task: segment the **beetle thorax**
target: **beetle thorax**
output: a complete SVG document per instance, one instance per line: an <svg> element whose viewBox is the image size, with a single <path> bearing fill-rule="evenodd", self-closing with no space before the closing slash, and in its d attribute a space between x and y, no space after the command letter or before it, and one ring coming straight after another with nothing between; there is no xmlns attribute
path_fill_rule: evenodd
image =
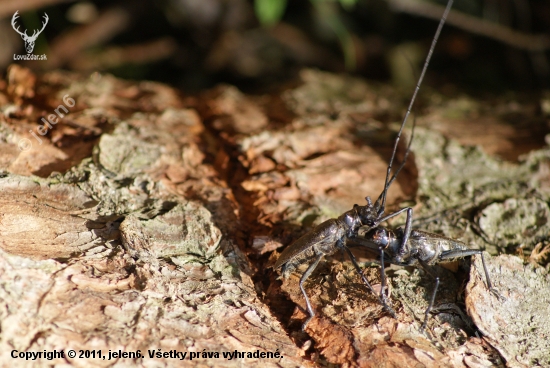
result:
<svg viewBox="0 0 550 368"><path fill-rule="evenodd" d="M351 209L352 210L347 211L338 217L338 220L342 222L344 224L347 233L351 233L356 234L359 229L362 225L362 223L358 214L355 208Z"/></svg>
<svg viewBox="0 0 550 368"><path fill-rule="evenodd" d="M393 258L394 258L397 264L409 263L414 256L410 249L409 244L401 244L402 233L398 236L392 231L385 230L387 235L387 240L386 238L387 245L385 251Z"/></svg>

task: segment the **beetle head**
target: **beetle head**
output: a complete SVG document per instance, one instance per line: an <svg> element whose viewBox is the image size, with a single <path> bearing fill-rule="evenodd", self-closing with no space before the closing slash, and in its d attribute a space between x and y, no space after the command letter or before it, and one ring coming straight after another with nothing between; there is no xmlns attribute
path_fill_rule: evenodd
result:
<svg viewBox="0 0 550 368"><path fill-rule="evenodd" d="M370 198L366 196L367 204L368 205L362 206L355 205L354 207L361 222L362 226L367 226L371 229L378 226L378 220L379 218L377 209L374 207Z"/></svg>

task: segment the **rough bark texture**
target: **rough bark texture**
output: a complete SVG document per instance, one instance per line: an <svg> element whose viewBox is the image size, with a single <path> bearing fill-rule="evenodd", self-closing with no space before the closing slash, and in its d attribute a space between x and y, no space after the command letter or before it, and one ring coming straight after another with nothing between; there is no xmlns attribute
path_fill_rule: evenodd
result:
<svg viewBox="0 0 550 368"><path fill-rule="evenodd" d="M251 363L292 367L331 363L352 366L480 367L489 365L524 366L550 366L550 277L548 272L550 199L550 149L533 138L519 141L517 131L541 133L550 112L507 101L476 103L470 97L448 100L434 93L419 118L410 160L390 192L390 204L406 200L415 208L415 227L460 239L474 248L486 248L489 273L502 299L487 291L479 257L451 271L437 268L442 284L425 334L418 331L434 285L429 277L418 270L389 267L390 296L399 318L389 318L363 285L347 258L321 264L305 286L317 313L304 334L299 328L306 316L296 274L281 282L270 268L282 248L314 226L380 193L394 134L395 121L399 121L405 97L385 86L373 86L355 79L306 70L297 86L274 96L246 96L233 87L221 86L198 97L183 97L164 85L147 82L132 83L96 73L88 77L56 72L37 78L25 70L12 66L5 81L0 81L0 209L0 360L3 365L34 366L52 364L44 359L37 362L11 359L10 351L77 350L147 351L218 352L220 356L179 360L167 358L71 359L52 361L80 366L240 366ZM68 95L76 103L38 139L31 135ZM223 358L222 352L280 352L277 359ZM380 283L379 268L371 263L365 274L377 288ZM503 124L520 120L531 129ZM517 160L519 153L528 153L516 162L505 162L495 156ZM401 158L406 147L401 144L398 154Z"/></svg>
<svg viewBox="0 0 550 368"><path fill-rule="evenodd" d="M46 88L44 98L69 94L78 104L50 133L63 134L68 125L80 125L79 116L91 123L105 122L105 127L97 135L94 152L90 149L85 159L64 174L53 173L47 178L26 175L62 168L65 162L50 156L47 164L36 162L52 151L62 157L73 145L56 144L45 138L41 145L20 126L34 126L42 111L21 112L24 105L4 106L13 111L2 118L2 147L7 161L1 178L2 208L0 227L2 253L0 258L1 342L2 365L36 366L36 362L11 359L11 350L25 351L99 349L105 354L109 351L153 350L191 352L256 351L279 351L283 358L264 360L267 365L298 366L302 361L299 351L267 306L258 299L252 280L249 262L238 246L238 208L230 191L211 166L203 163L204 155L199 146L204 128L196 111L184 108L172 89L153 83L126 83L107 76L81 78L60 73L45 75L38 88ZM197 361L170 359L77 359L66 360L76 366L154 366L195 365ZM232 366L257 362L259 359L200 359L201 364ZM20 136L28 136L34 145L27 151L10 150ZM42 359L41 365L53 363Z"/></svg>

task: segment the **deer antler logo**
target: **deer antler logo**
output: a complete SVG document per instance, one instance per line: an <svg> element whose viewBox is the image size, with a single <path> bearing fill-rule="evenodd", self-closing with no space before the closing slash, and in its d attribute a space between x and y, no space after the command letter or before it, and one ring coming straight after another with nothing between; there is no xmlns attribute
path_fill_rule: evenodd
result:
<svg viewBox="0 0 550 368"><path fill-rule="evenodd" d="M24 32L19 31L19 25L16 29L16 20L19 16L17 10L12 18L11 23L12 26L15 31L20 34L25 43L25 47L26 51L30 54L34 50L35 42L38 36L44 29L47 24L49 19L46 13L44 13L44 20L41 31L34 30L33 34L30 36L27 35L27 30Z"/></svg>

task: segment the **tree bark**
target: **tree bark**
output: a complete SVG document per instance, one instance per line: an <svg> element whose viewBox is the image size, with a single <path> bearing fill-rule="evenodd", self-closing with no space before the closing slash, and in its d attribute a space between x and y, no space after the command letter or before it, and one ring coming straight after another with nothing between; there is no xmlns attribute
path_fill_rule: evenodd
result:
<svg viewBox="0 0 550 368"><path fill-rule="evenodd" d="M414 207L415 227L456 238L476 249L486 249L489 274L502 299L487 290L479 257L455 271L437 270L442 282L426 334L418 331L434 285L431 279L418 270L391 266L388 270L392 303L399 317L391 319L364 286L347 258L321 264L305 286L317 313L304 332L299 329L306 316L304 299L298 287L299 272L281 281L271 268L279 251L320 222L337 216L370 195L375 200L381 191L395 131L407 97L386 86L373 85L348 77L304 70L297 86L275 95L247 96L231 86L221 86L198 96L181 96L170 88L153 82L128 82L97 73L87 77L55 71L37 78L25 70L13 65L6 81L0 81L0 164L0 360L4 366L31 366L69 363L75 366L241 366L249 363L288 367L331 363L349 366L402 366L453 367L498 365L528 366L549 365L550 301L548 262L550 149L540 143L549 112L511 101L476 101L468 97L448 99L434 93L419 116L409 161L388 195L394 209L405 203ZM107 359L70 357L33 361L11 357L12 352L60 351L100 351ZM379 288L379 268L370 266L365 275ZM120 351L143 355L108 359L110 352ZM237 351L257 354L230 358L224 354ZM188 354L183 360L169 356L170 351ZM402 159L407 144L400 144L397 157ZM168 353L164 358L148 357L155 352ZM274 354L269 358L258 358L258 352ZM522 120L524 125L503 124Z"/></svg>

